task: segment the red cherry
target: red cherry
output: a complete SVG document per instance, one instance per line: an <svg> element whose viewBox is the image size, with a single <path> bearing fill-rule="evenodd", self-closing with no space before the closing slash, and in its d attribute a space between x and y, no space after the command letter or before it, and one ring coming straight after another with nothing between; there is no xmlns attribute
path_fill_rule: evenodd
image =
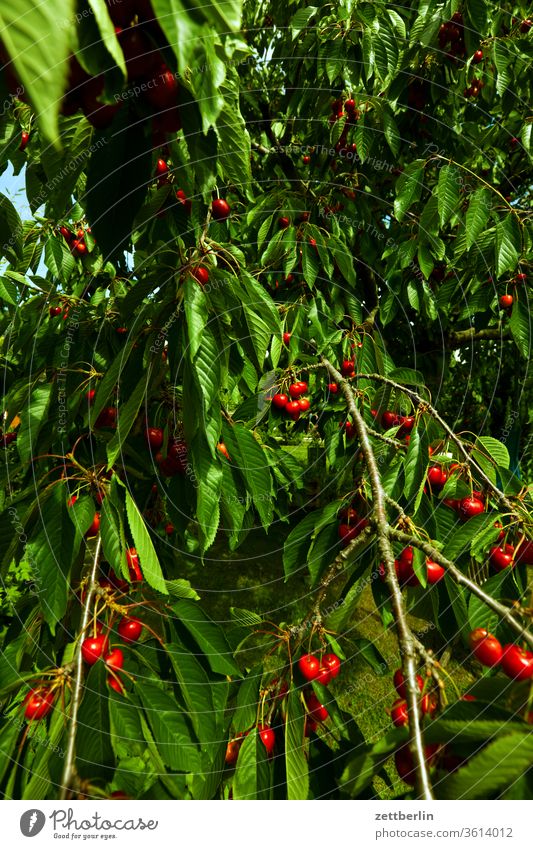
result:
<svg viewBox="0 0 533 849"><path fill-rule="evenodd" d="M100 513L96 512L94 516L93 520L90 526L85 533L85 538L90 538L95 536L98 534L100 527Z"/></svg>
<svg viewBox="0 0 533 849"><path fill-rule="evenodd" d="M291 336L292 335L288 332L284 332L283 335L283 341L286 346L288 346L290 342Z"/></svg>
<svg viewBox="0 0 533 849"><path fill-rule="evenodd" d="M192 207L192 203L190 199L188 199L185 193L182 189L178 189L175 195L180 204L184 207L187 214L190 214Z"/></svg>
<svg viewBox="0 0 533 849"><path fill-rule="evenodd" d="M73 237L73 236L72 232L65 226L63 225L59 227L59 231L63 238L68 242L72 241Z"/></svg>
<svg viewBox="0 0 533 849"><path fill-rule="evenodd" d="M476 64L480 63L483 59L483 52L481 49L477 49L479 50L476 50L472 57L471 64Z"/></svg>
<svg viewBox="0 0 533 849"><path fill-rule="evenodd" d="M25 706L24 717L29 720L40 720L49 714L53 708L55 699L54 694L44 687L30 689L23 702Z"/></svg>
<svg viewBox="0 0 533 849"><path fill-rule="evenodd" d="M399 699L392 705L390 714L392 722L395 727L401 727L405 725L408 725L409 721L407 705L406 701Z"/></svg>
<svg viewBox="0 0 533 849"><path fill-rule="evenodd" d="M290 224L289 218L285 217L286 216L282 216L278 218L278 225L280 229L286 229Z"/></svg>
<svg viewBox="0 0 533 849"><path fill-rule="evenodd" d="M348 377L353 375L355 371L355 361L351 360L344 359L341 365L341 373L344 377Z"/></svg>
<svg viewBox="0 0 533 849"><path fill-rule="evenodd" d="M177 105L178 83L176 77L166 65L163 65L159 73L152 78L151 83L145 94L146 100L156 109L162 112L168 110Z"/></svg>
<svg viewBox="0 0 533 849"><path fill-rule="evenodd" d="M309 399L305 398L299 398L297 402L300 410L304 412L308 411L310 408L310 403Z"/></svg>
<svg viewBox="0 0 533 849"><path fill-rule="evenodd" d="M433 585L435 584L443 578L445 574L445 569L437 563L430 559L426 559L427 574L427 578L428 584Z"/></svg>
<svg viewBox="0 0 533 849"><path fill-rule="evenodd" d="M498 665L502 658L502 648L500 642L484 628L476 628L469 636L469 641L472 652L478 661L482 664L488 667L494 667Z"/></svg>
<svg viewBox="0 0 533 849"><path fill-rule="evenodd" d="M95 395L96 395L96 391L95 389L91 389L90 391L89 389L85 395L88 404L91 405L94 403Z"/></svg>
<svg viewBox="0 0 533 849"><path fill-rule="evenodd" d="M323 705L321 703L314 692L312 692L306 695L306 707L312 718L317 722L323 722L328 718L329 714L327 708Z"/></svg>
<svg viewBox="0 0 533 849"><path fill-rule="evenodd" d="M400 698L405 700L407 697L407 692L403 672L401 669L397 669L393 675L393 684ZM421 693L424 688L424 679L418 673L416 676L416 683Z"/></svg>
<svg viewBox="0 0 533 849"><path fill-rule="evenodd" d="M21 131L21 138L19 147L19 151L24 151L29 141L30 136L29 132L25 131Z"/></svg>
<svg viewBox="0 0 533 849"><path fill-rule="evenodd" d="M175 532L175 528L174 527L171 523L167 523L164 528L165 532L168 536L170 536Z"/></svg>
<svg viewBox="0 0 533 849"><path fill-rule="evenodd" d="M411 432L415 424L415 416L402 416L401 419L401 428L402 434Z"/></svg>
<svg viewBox="0 0 533 849"><path fill-rule="evenodd" d="M166 161L161 158L157 160L156 169L156 176L164 176L168 174L169 170L168 165Z"/></svg>
<svg viewBox="0 0 533 849"><path fill-rule="evenodd" d="M226 765L231 766L235 765L238 759L238 757L243 738L237 738L239 739L230 740L227 745L226 751L225 760Z"/></svg>
<svg viewBox="0 0 533 849"><path fill-rule="evenodd" d="M330 393L335 395L339 393L339 388L337 384L333 382L328 384L328 389Z"/></svg>
<svg viewBox="0 0 533 849"><path fill-rule="evenodd" d="M289 389L289 393L291 398L296 399L307 392L308 384L304 381L298 381L290 385Z"/></svg>
<svg viewBox="0 0 533 849"><path fill-rule="evenodd" d="M114 407L104 407L95 421L94 426L99 428L104 427L116 428L117 413L117 409Z"/></svg>
<svg viewBox="0 0 533 849"><path fill-rule="evenodd" d="M78 498L76 495L73 495L72 497L68 499L67 503L67 507L72 507L76 502Z"/></svg>
<svg viewBox="0 0 533 849"><path fill-rule="evenodd" d="M126 550L126 559L131 581L134 582L138 582L143 580L143 575L140 567L138 554L135 548L131 547Z"/></svg>
<svg viewBox="0 0 533 849"><path fill-rule="evenodd" d="M525 681L533 678L533 652L521 649L519 646L512 644L504 645L501 661L502 670L506 675L514 680L521 681Z"/></svg>
<svg viewBox="0 0 533 849"><path fill-rule="evenodd" d="M321 664L316 656L312 654L304 654L298 661L298 667L304 679L308 681L316 679L319 674ZM323 662L324 667L328 665Z"/></svg>
<svg viewBox="0 0 533 849"><path fill-rule="evenodd" d="M499 572L512 565L514 554L514 546L507 544L503 546L495 546L490 549L489 554L489 560L492 567Z"/></svg>
<svg viewBox="0 0 533 849"><path fill-rule="evenodd" d="M504 309L512 307L514 299L512 294L505 294L500 297L499 302L500 308Z"/></svg>
<svg viewBox="0 0 533 849"><path fill-rule="evenodd" d="M515 563L518 564L533 565L533 541L525 539L524 538L518 546L515 552Z"/></svg>
<svg viewBox="0 0 533 849"><path fill-rule="evenodd" d="M132 643L138 641L141 635L144 626L141 620L134 618L123 618L119 623L117 631L124 643Z"/></svg>
<svg viewBox="0 0 533 849"><path fill-rule="evenodd" d="M290 418L294 421L296 421L299 419L301 412L299 402L296 400L292 401L289 401L286 406L285 409Z"/></svg>
<svg viewBox="0 0 533 849"><path fill-rule="evenodd" d="M159 52L153 49L151 43L146 37L140 26L129 26L134 16L133 12L125 30L118 30L117 37L124 53L128 79L133 80L151 75L161 66L161 58Z"/></svg>
<svg viewBox="0 0 533 849"><path fill-rule="evenodd" d="M275 737L275 733L270 727L266 726L258 726L259 736L269 756L271 755L274 749L276 740Z"/></svg>
<svg viewBox="0 0 533 849"><path fill-rule="evenodd" d="M527 274L523 273L520 273L515 276L514 281L514 282L521 283L525 283L527 280Z"/></svg>
<svg viewBox="0 0 533 849"><path fill-rule="evenodd" d="M437 465L429 467L427 475L427 480L430 485L433 489L441 489L446 482L447 478L447 472Z"/></svg>
<svg viewBox="0 0 533 849"><path fill-rule="evenodd" d="M341 661L339 657L334 653L328 653L323 656L321 660L322 666L326 667L330 672L332 678L336 678L340 673L341 667Z"/></svg>
<svg viewBox="0 0 533 849"><path fill-rule="evenodd" d="M80 240L74 240L72 243L72 250L76 252L79 255L85 255L87 252L87 247L84 241Z"/></svg>
<svg viewBox="0 0 533 849"><path fill-rule="evenodd" d="M212 216L215 220L219 221L226 220L230 216L231 210L229 205L225 199L217 198L212 201L211 210Z"/></svg>
<svg viewBox="0 0 533 849"><path fill-rule="evenodd" d="M356 109L356 104L355 102L351 97L344 102L344 107L345 111L349 114L354 113Z"/></svg>
<svg viewBox="0 0 533 849"><path fill-rule="evenodd" d="M124 662L124 657L123 653L121 649L117 647L110 652L105 658L105 662L107 666L111 669L115 671L123 668Z"/></svg>
<svg viewBox="0 0 533 849"><path fill-rule="evenodd" d="M118 678L118 676L112 675L107 675L107 682L108 686L121 695L124 695L124 688L121 682ZM114 796L111 798L130 798L125 796Z"/></svg>
<svg viewBox="0 0 533 849"><path fill-rule="evenodd" d="M475 496L470 496L461 500L460 503L459 511L463 518L469 519L484 512L485 508L484 502L479 498Z"/></svg>
<svg viewBox="0 0 533 849"><path fill-rule="evenodd" d="M55 317L61 314L62 312L62 307L60 306L54 306L49 308L49 313L50 317Z"/></svg>
<svg viewBox="0 0 533 849"><path fill-rule="evenodd" d="M88 637L82 642L81 649L82 659L89 665L94 665L103 655L107 654L109 642L107 635L100 634L95 637Z"/></svg>
<svg viewBox="0 0 533 849"><path fill-rule="evenodd" d="M381 424L387 431L393 427L397 426L401 423L400 418L395 412L391 411L385 411L382 415L381 420Z"/></svg>
<svg viewBox="0 0 533 849"><path fill-rule="evenodd" d="M206 285L209 279L209 274L208 269L204 266L197 266L190 269L191 274L202 286Z"/></svg>
<svg viewBox="0 0 533 849"><path fill-rule="evenodd" d="M287 404L289 401L289 397L285 394L278 393L273 396L272 400L272 404L278 409L285 409Z"/></svg>
<svg viewBox="0 0 533 849"><path fill-rule="evenodd" d="M145 437L147 442L149 446L152 450L157 452L162 446L164 441L164 433L163 429L155 427L147 427L145 430Z"/></svg>
<svg viewBox="0 0 533 849"><path fill-rule="evenodd" d="M321 666L318 674L314 680L323 685L326 686L330 683L332 676L330 669L325 666Z"/></svg>
<svg viewBox="0 0 533 849"><path fill-rule="evenodd" d="M309 155L304 155L303 154L302 159L303 164L307 165L309 164L311 160Z"/></svg>
<svg viewBox="0 0 533 849"><path fill-rule="evenodd" d="M522 33L526 33L530 30L533 25L533 21L530 19L526 19L521 22L520 26L520 30Z"/></svg>

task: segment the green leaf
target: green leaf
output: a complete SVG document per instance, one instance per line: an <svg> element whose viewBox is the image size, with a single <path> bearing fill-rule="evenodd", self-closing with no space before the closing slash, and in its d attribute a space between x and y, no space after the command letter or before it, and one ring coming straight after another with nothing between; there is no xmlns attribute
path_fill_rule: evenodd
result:
<svg viewBox="0 0 533 849"><path fill-rule="evenodd" d="M109 498L104 498L101 507L101 519L100 530L102 541L103 551L105 558L111 565L118 575L122 573L121 565L125 559L125 553L122 545L119 513Z"/></svg>
<svg viewBox="0 0 533 849"><path fill-rule="evenodd" d="M246 194L249 190L251 179L251 146L250 137L240 110L238 88L238 76L235 69L231 69L227 81L220 86L220 92L224 99L224 104L216 123L216 132L218 137L220 148L223 154L220 159L220 164L227 181L239 187Z"/></svg>
<svg viewBox="0 0 533 849"><path fill-rule="evenodd" d="M520 228L515 214L509 212L505 218L497 223L496 228L495 258L497 270L497 275L500 276L515 269L521 252L521 235Z"/></svg>
<svg viewBox="0 0 533 849"><path fill-rule="evenodd" d="M203 434L199 433L195 438L191 447L191 453L197 487L197 496L196 517L199 524L202 536L202 552L206 551L214 541L218 529L220 518L220 499L223 476L223 472L219 460L214 458Z"/></svg>
<svg viewBox="0 0 533 849"><path fill-rule="evenodd" d="M124 444L136 420L143 401L148 391L146 375L143 375L127 399L126 403L122 404L120 408L120 415L118 422L117 429L113 437L107 446L107 453L108 469L111 469L115 463L117 458L122 451Z"/></svg>
<svg viewBox="0 0 533 849"><path fill-rule="evenodd" d="M213 682L210 682L206 673L197 659L188 651L178 644L167 644L166 649L172 663L194 730L200 742L205 743L213 743L216 739L217 717L211 695L211 688L217 685Z"/></svg>
<svg viewBox="0 0 533 849"><path fill-rule="evenodd" d="M425 481L428 465L428 451L429 443L425 428L420 432L416 426L410 434L410 440L407 453L404 464L404 474L405 478L404 491L404 495L408 502L415 498L420 489L421 484Z"/></svg>
<svg viewBox="0 0 533 849"><path fill-rule="evenodd" d="M285 756L287 791L287 800L307 800L309 792L309 767L306 752L306 744L304 735L305 713L304 707L298 691L291 689L288 695L287 704L287 715L285 723Z"/></svg>
<svg viewBox="0 0 533 849"><path fill-rule="evenodd" d="M301 569L304 569L307 558L307 553L314 539L323 528L334 520L341 504L340 500L327 505L323 508L307 515L291 532L285 542L283 554L283 561L286 581L293 574Z"/></svg>
<svg viewBox="0 0 533 849"><path fill-rule="evenodd" d="M0 257L6 256L9 260L23 257L22 256L23 225L19 215L12 203L4 194L0 194ZM0 12L0 21L1 19L1 10Z"/></svg>
<svg viewBox="0 0 533 849"><path fill-rule="evenodd" d="M530 312L524 299L515 298L509 323L510 330L514 341L521 355L526 359L530 356L532 344L531 333L531 323Z"/></svg>
<svg viewBox="0 0 533 849"><path fill-rule="evenodd" d="M22 464L26 465L30 460L33 454L38 452L37 446L39 433L47 420L53 386L52 382L38 385L29 396L27 408L21 416L22 422L18 432L17 441L17 449Z"/></svg>
<svg viewBox="0 0 533 849"><path fill-rule="evenodd" d="M483 451L498 465L508 470L510 466L510 459L507 447L501 442L499 440L492 437L480 437L482 436L476 438L476 445L480 445Z"/></svg>
<svg viewBox="0 0 533 849"><path fill-rule="evenodd" d="M172 604L172 608L177 617L194 638L206 656L212 670L223 675L227 675L241 677L241 671L233 658L233 654L223 631L216 623L211 620L199 606L187 600L180 600Z"/></svg>
<svg viewBox="0 0 533 849"><path fill-rule="evenodd" d="M109 715L109 701L107 697L108 688L106 683L107 671L105 664L100 660L90 669L86 684L83 690L83 698L78 715L78 721L80 732L76 738L76 767L79 775L85 778L102 778L109 781L114 763L114 754L111 742L111 735Z"/></svg>
<svg viewBox="0 0 533 849"><path fill-rule="evenodd" d="M242 425L238 424L231 427L224 427L224 437L234 468L236 467L245 484L247 490L250 494L263 526L266 530L272 522L273 516L272 478L269 463L265 452L254 436L253 432Z"/></svg>
<svg viewBox="0 0 533 849"><path fill-rule="evenodd" d="M265 748L259 737L258 731L255 726L245 738L241 746L233 782L233 795L236 800L264 799L269 798L270 780L270 770Z"/></svg>
<svg viewBox="0 0 533 849"><path fill-rule="evenodd" d="M468 763L455 773L447 776L439 782L439 798L448 799L485 799L490 798L501 789L509 787L533 766L533 736L527 733L523 734L514 733L504 735L488 745L478 754L473 756Z"/></svg>
<svg viewBox="0 0 533 849"><path fill-rule="evenodd" d="M139 560L144 578L150 586L163 594L168 594L166 585L155 549L143 519L135 502L126 488L126 512L135 547L139 556Z"/></svg>
<svg viewBox="0 0 533 849"><path fill-rule="evenodd" d="M145 680L136 684L136 691L139 695L149 723L158 750L163 761L173 770L190 773L200 770L200 749L194 738L194 734L182 710L177 704L175 698L155 684Z"/></svg>
<svg viewBox="0 0 533 849"><path fill-rule="evenodd" d="M108 52L122 72L124 77L128 77L123 53L118 41L113 24L110 17L106 6L104 0L87 0L88 4L93 12L96 23L103 42Z"/></svg>
<svg viewBox="0 0 533 849"><path fill-rule="evenodd" d="M406 166L396 183L396 198L394 202L394 212L396 219L401 223L407 211L413 204L419 200L422 192L424 169L425 164L424 160L415 160Z"/></svg>
<svg viewBox="0 0 533 849"><path fill-rule="evenodd" d="M392 111L388 106L385 106L382 111L382 116L385 138L394 156L398 156L401 141L400 134L397 124Z"/></svg>
<svg viewBox="0 0 533 849"><path fill-rule="evenodd" d="M53 635L58 624L64 616L67 606L70 573L77 550L76 541L76 531L64 499L64 487L56 485L40 506L39 520L29 544L28 559L37 572L36 587L43 615Z"/></svg>
<svg viewBox="0 0 533 849"><path fill-rule="evenodd" d="M201 285L190 275L187 275L184 284L184 301L188 332L188 353L192 362L198 351L202 338L203 332L208 320L208 308L206 296Z"/></svg>
<svg viewBox="0 0 533 849"><path fill-rule="evenodd" d="M491 192L486 187L480 187L470 196L469 205L466 214L466 244L468 250L475 243L477 239L484 230L490 215L491 205Z"/></svg>
<svg viewBox="0 0 533 849"><path fill-rule="evenodd" d="M75 0L49 0L45 3L36 4L30 0L2 0L0 11L0 28L3 44L13 63L15 71L30 99L44 138L59 147L58 116L64 91L66 90L69 71L69 58L75 39L75 21L76 5Z"/></svg>
<svg viewBox="0 0 533 849"><path fill-rule="evenodd" d="M309 22L318 10L318 7L310 6L300 9L295 13L290 22L293 38L306 28Z"/></svg>
<svg viewBox="0 0 533 849"><path fill-rule="evenodd" d="M66 283L76 266L76 261L62 240L51 234L46 241L44 251L46 265L52 274L59 279L62 283Z"/></svg>
<svg viewBox="0 0 533 849"><path fill-rule="evenodd" d="M450 165L445 165L440 169L437 190L439 216L441 227L443 227L457 211L459 207L460 193L460 177L458 169L454 166Z"/></svg>

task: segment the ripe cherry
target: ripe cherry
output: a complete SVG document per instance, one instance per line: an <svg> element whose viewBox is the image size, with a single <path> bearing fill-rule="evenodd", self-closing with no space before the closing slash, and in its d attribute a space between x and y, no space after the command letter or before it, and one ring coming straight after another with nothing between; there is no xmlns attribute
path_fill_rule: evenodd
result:
<svg viewBox="0 0 533 849"><path fill-rule="evenodd" d="M124 662L124 657L123 653L121 649L117 647L105 656L105 663L110 669L115 671L123 668Z"/></svg>
<svg viewBox="0 0 533 849"><path fill-rule="evenodd" d="M341 373L344 377L348 377L353 375L355 371L355 361L351 360L344 359L341 365Z"/></svg>
<svg viewBox="0 0 533 849"><path fill-rule="evenodd" d="M288 346L290 342L291 336L290 332L284 332L283 335L283 341L286 346Z"/></svg>
<svg viewBox="0 0 533 849"><path fill-rule="evenodd" d="M298 400L294 400L288 402L285 409L290 418L294 421L298 421L301 413L299 401Z"/></svg>
<svg viewBox="0 0 533 849"><path fill-rule="evenodd" d="M298 667L304 679L308 681L316 679L319 673L321 664L317 657L312 654L304 654L298 661ZM324 667L328 665L323 662Z"/></svg>
<svg viewBox="0 0 533 849"><path fill-rule="evenodd" d="M278 218L278 225L280 229L285 229L289 227L290 223L290 219L284 216L282 216Z"/></svg>
<svg viewBox="0 0 533 849"><path fill-rule="evenodd" d="M164 528L165 532L168 536L170 536L175 532L175 528L174 527L171 523L167 523Z"/></svg>
<svg viewBox="0 0 533 849"><path fill-rule="evenodd" d="M95 395L96 395L96 391L95 389L91 389L86 392L85 397L88 404L90 406L94 403Z"/></svg>
<svg viewBox="0 0 533 849"><path fill-rule="evenodd" d="M227 745L225 757L225 761L226 765L231 766L235 765L238 759L239 751L242 744L242 738L230 740Z"/></svg>
<svg viewBox="0 0 533 849"><path fill-rule="evenodd" d="M169 173L169 168L167 162L163 159L157 159L156 170L156 175L160 177L165 176Z"/></svg>
<svg viewBox="0 0 533 849"><path fill-rule="evenodd" d="M328 389L330 393L335 395L338 394L339 390L338 384L333 382L328 384Z"/></svg>
<svg viewBox="0 0 533 849"><path fill-rule="evenodd" d="M305 394L308 388L308 384L304 381L298 381L290 385L289 389L289 393L292 399L296 399Z"/></svg>
<svg viewBox="0 0 533 849"><path fill-rule="evenodd" d="M17 439L17 432L7 432L0 437L0 445L5 448L9 447L9 445Z"/></svg>
<svg viewBox="0 0 533 849"><path fill-rule="evenodd" d="M476 64L480 63L483 59L483 52L480 48L474 52L471 62L471 64Z"/></svg>
<svg viewBox="0 0 533 849"><path fill-rule="evenodd" d="M326 666L322 665L319 670L319 673L314 680L326 687L330 682L332 677L331 672Z"/></svg>
<svg viewBox="0 0 533 849"><path fill-rule="evenodd" d="M428 558L426 561L427 575L427 580L428 584L433 585L435 584L443 578L445 574L445 569L439 564L432 560Z"/></svg>
<svg viewBox="0 0 533 849"><path fill-rule="evenodd" d="M71 241L73 237L73 236L72 232L65 226L63 225L59 227L59 231L60 233L67 242Z"/></svg>
<svg viewBox="0 0 533 849"><path fill-rule="evenodd" d="M514 644L509 644L504 646L501 661L501 666L503 671L506 675L514 680L521 681L525 681L533 678L533 652L525 650Z"/></svg>
<svg viewBox="0 0 533 849"><path fill-rule="evenodd" d="M104 655L108 652L109 641L107 635L99 634L95 637L88 637L82 642L81 649L82 659L89 665L93 665Z"/></svg>
<svg viewBox="0 0 533 849"><path fill-rule="evenodd" d="M382 415L381 420L382 426L387 430L392 428L401 424L400 417L395 412L386 410Z"/></svg>
<svg viewBox="0 0 533 849"><path fill-rule="evenodd" d="M270 727L266 726L258 726L259 736L269 756L271 755L274 749L276 740L275 737L275 732Z"/></svg>
<svg viewBox="0 0 533 849"><path fill-rule="evenodd" d="M406 700L397 699L392 706L390 714L392 722L395 727L401 727L409 723L407 704Z"/></svg>
<svg viewBox="0 0 533 849"><path fill-rule="evenodd" d="M226 220L230 216L231 210L229 205L225 199L217 198L212 201L211 210L212 216L215 220L219 221Z"/></svg>
<svg viewBox="0 0 533 849"><path fill-rule="evenodd" d="M329 713L327 709L320 701L313 691L305 696L307 710L316 722L324 722L329 717Z"/></svg>
<svg viewBox="0 0 533 849"><path fill-rule="evenodd" d="M502 658L502 646L498 640L484 628L476 628L469 634L469 641L472 652L478 661L482 664L491 668L497 666L500 662Z"/></svg>
<svg viewBox="0 0 533 849"><path fill-rule="evenodd" d="M479 498L473 495L460 500L459 512L463 518L468 519L485 512L485 506L483 501Z"/></svg>
<svg viewBox="0 0 533 849"><path fill-rule="evenodd" d="M507 544L503 546L495 546L490 549L489 554L489 560L492 567L499 572L512 565L514 554L514 546Z"/></svg>
<svg viewBox="0 0 533 849"><path fill-rule="evenodd" d="M98 534L100 527L100 513L96 512L94 516L93 520L91 524L85 533L85 538L90 538L95 536Z"/></svg>
<svg viewBox="0 0 533 849"><path fill-rule="evenodd" d="M30 136L29 132L25 131L21 131L21 138L19 147L19 151L23 152L25 149L29 141Z"/></svg>
<svg viewBox="0 0 533 849"><path fill-rule="evenodd" d="M134 618L130 618L124 617L119 623L117 631L124 643L132 643L138 641L141 635L144 626L141 620Z"/></svg>
<svg viewBox="0 0 533 849"><path fill-rule="evenodd" d="M54 702L54 694L44 687L30 689L23 702L25 706L24 713L24 717L29 720L40 720L49 714L53 708Z"/></svg>
<svg viewBox="0 0 533 849"><path fill-rule="evenodd" d="M519 283L525 283L527 280L527 274L522 272L522 273L517 274L514 279L514 282Z"/></svg>
<svg viewBox="0 0 533 849"><path fill-rule="evenodd" d="M272 401L273 406L280 410L285 408L290 398L286 394L278 393L273 396Z"/></svg>
<svg viewBox="0 0 533 849"><path fill-rule="evenodd" d="M191 274L202 286L206 285L209 280L209 274L208 269L204 266L197 266L190 269Z"/></svg>
<svg viewBox="0 0 533 849"><path fill-rule="evenodd" d="M176 77L166 65L163 65L160 70L151 81L152 85L148 87L145 96L147 101L155 108L161 111L168 110L177 105L178 83Z"/></svg>
<svg viewBox="0 0 533 849"><path fill-rule="evenodd" d="M515 563L517 564L533 565L533 541L525 539L524 538L515 551Z"/></svg>
<svg viewBox="0 0 533 849"><path fill-rule="evenodd" d="M512 307L514 299L512 294L503 294L499 300L499 304L502 309L506 309Z"/></svg>
<svg viewBox="0 0 533 849"><path fill-rule="evenodd" d="M227 448L224 442L218 442L217 445L217 449L222 455L226 457L227 460L231 461L231 457L230 456Z"/></svg>
<svg viewBox="0 0 533 849"><path fill-rule="evenodd" d="M182 189L178 189L175 194L176 198L180 204L184 207L187 214L190 214L192 207L192 203L190 199L188 199L185 193Z"/></svg>
<svg viewBox="0 0 533 849"><path fill-rule="evenodd" d="M138 553L135 548L131 547L126 550L126 559L131 581L134 582L138 582L143 580L143 575L140 566Z"/></svg>
<svg viewBox="0 0 533 849"><path fill-rule="evenodd" d="M61 314L62 312L62 307L60 306L54 306L49 308L49 313L50 317L55 317Z"/></svg>
<svg viewBox="0 0 533 849"><path fill-rule="evenodd" d="M401 699L407 699L407 692L403 672L401 669L397 669L393 675L393 684L397 692ZM424 688L424 680L418 673L416 676L416 683L421 693Z"/></svg>
<svg viewBox="0 0 533 849"><path fill-rule="evenodd" d="M121 695L124 695L124 688L118 676L114 675L107 675L107 682L108 686ZM130 798L125 796L113 796L113 798Z"/></svg>
<svg viewBox="0 0 533 849"><path fill-rule="evenodd" d="M87 254L87 247L84 241L76 239L72 243L72 250L76 252L80 256Z"/></svg>
<svg viewBox="0 0 533 849"><path fill-rule="evenodd" d="M428 469L427 478L428 482L432 488L437 489L441 489L446 482L447 478L447 472L437 465L433 465Z"/></svg>
<svg viewBox="0 0 533 849"><path fill-rule="evenodd" d="M310 408L310 403L309 399L305 398L299 398L297 401L299 408L301 412L307 412Z"/></svg>
<svg viewBox="0 0 533 849"><path fill-rule="evenodd" d="M345 111L349 114L350 114L354 113L356 108L356 104L354 100L350 98L345 101L344 105Z"/></svg>
<svg viewBox="0 0 533 849"><path fill-rule="evenodd" d="M526 19L521 22L520 26L520 30L522 33L526 33L530 30L533 25L533 21L530 19Z"/></svg>
<svg viewBox="0 0 533 849"><path fill-rule="evenodd" d="M162 428L154 427L147 427L145 430L145 437L147 442L149 446L152 450L157 452L163 445L164 439L164 432Z"/></svg>
<svg viewBox="0 0 533 849"><path fill-rule="evenodd" d="M303 154L302 159L303 164L307 165L309 164L311 160L309 155L304 155Z"/></svg>
<svg viewBox="0 0 533 849"><path fill-rule="evenodd" d="M321 662L323 666L327 668L330 672L332 678L336 678L340 674L341 664L341 660L336 654L332 653L328 653L323 656Z"/></svg>
<svg viewBox="0 0 533 849"><path fill-rule="evenodd" d="M94 424L94 426L99 428L104 427L108 427L115 428L117 419L117 409L114 407L104 407L98 416Z"/></svg>

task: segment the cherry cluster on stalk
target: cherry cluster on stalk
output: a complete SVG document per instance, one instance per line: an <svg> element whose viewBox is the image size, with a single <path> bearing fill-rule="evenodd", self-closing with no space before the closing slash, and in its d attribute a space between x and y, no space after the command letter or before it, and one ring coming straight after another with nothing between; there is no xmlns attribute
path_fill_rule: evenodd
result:
<svg viewBox="0 0 533 849"><path fill-rule="evenodd" d="M466 57L466 47L464 37L463 17L461 12L455 12L450 20L443 22L439 29L438 36L438 42L441 50L446 50L446 55L451 58L462 57Z"/></svg>
<svg viewBox="0 0 533 849"><path fill-rule="evenodd" d="M283 411L295 422L299 419L301 414L306 412L310 409L311 404L308 398L303 397L308 389L308 384L304 381L296 381L291 383L288 390L289 394L281 393L276 393L272 398L271 404L276 410Z"/></svg>
<svg viewBox="0 0 533 849"><path fill-rule="evenodd" d="M350 542L356 538L369 524L368 519L364 517L360 517L354 505L341 509L339 516L340 521L338 529L338 535L343 547L347 546Z"/></svg>
<svg viewBox="0 0 533 849"><path fill-rule="evenodd" d="M81 257L87 255L89 249L85 238L87 233L91 233L91 227L84 227L81 225L75 228L75 232L65 225L59 227L59 234L64 238L68 245L70 250L73 254ZM50 316L61 314L61 307L50 307Z"/></svg>
<svg viewBox="0 0 533 849"><path fill-rule="evenodd" d="M480 627L473 630L469 636L470 647L475 658L483 665L489 668L500 667L506 676L516 681L527 681L533 678L533 652L526 650L515 644L507 644L502 647L500 641L486 629Z"/></svg>
<svg viewBox="0 0 533 849"><path fill-rule="evenodd" d="M392 705L389 711L392 723L396 727L408 726L409 722L409 718L407 700L407 693L404 675L401 669L397 669L394 673L393 678L393 683L397 693L398 697ZM417 674L416 679L417 686L422 696L420 700L420 710L423 715L433 716L437 708L437 703L435 698L430 693L423 694L425 684L423 678Z"/></svg>
<svg viewBox="0 0 533 849"><path fill-rule="evenodd" d="M176 475L185 475L188 462L188 452L187 445L184 440L175 438L169 438L166 453L163 452L164 444L164 431L161 427L147 426L145 429L145 438L150 451L154 453L156 462L162 474L167 477L172 477Z"/></svg>
<svg viewBox="0 0 533 849"><path fill-rule="evenodd" d="M394 565L397 578L401 587L416 587L420 585L420 581L415 572L413 564L414 560L414 550L410 545L402 550L398 558L394 560ZM427 583L433 585L439 582L445 576L445 569L430 558L426 558L425 562ZM378 570L380 576L384 581L386 574L386 569L385 564L381 563Z"/></svg>

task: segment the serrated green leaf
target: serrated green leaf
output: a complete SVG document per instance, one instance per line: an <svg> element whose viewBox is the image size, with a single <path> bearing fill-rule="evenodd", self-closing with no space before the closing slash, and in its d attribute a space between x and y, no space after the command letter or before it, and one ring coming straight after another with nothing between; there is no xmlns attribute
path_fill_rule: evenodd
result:
<svg viewBox="0 0 533 849"><path fill-rule="evenodd" d="M129 491L126 488L126 509L128 521L144 578L148 584L162 594L168 594L166 585L155 549L141 514Z"/></svg>

